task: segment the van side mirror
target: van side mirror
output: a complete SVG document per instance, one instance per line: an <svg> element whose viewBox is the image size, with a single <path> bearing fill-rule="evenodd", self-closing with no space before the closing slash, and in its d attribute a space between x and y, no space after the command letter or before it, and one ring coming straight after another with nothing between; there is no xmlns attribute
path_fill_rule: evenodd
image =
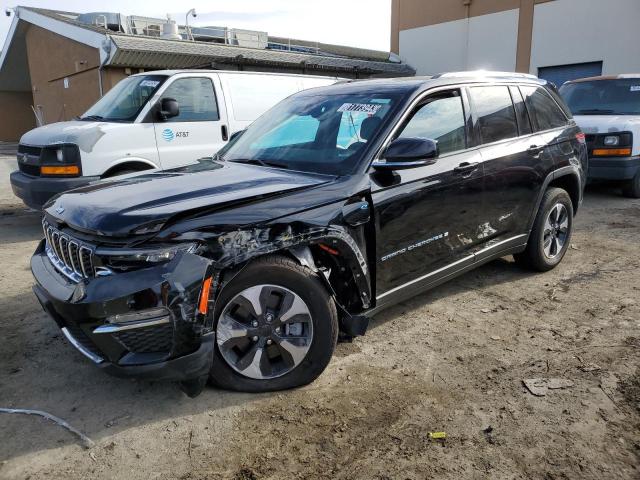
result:
<svg viewBox="0 0 640 480"><path fill-rule="evenodd" d="M246 130L247 129L243 130L237 131L232 134L229 139L229 142L232 142L241 136Z"/></svg>
<svg viewBox="0 0 640 480"><path fill-rule="evenodd" d="M384 160L377 160L373 162L373 167L377 169L386 170L395 170L415 168L428 165L434 164L439 155L439 151L437 141L430 139L415 137L410 137L406 138L400 138L391 142L383 154Z"/></svg>
<svg viewBox="0 0 640 480"><path fill-rule="evenodd" d="M158 113L161 120L166 120L170 118L175 117L179 115L179 105L176 99L170 98L162 98L160 105L160 109Z"/></svg>

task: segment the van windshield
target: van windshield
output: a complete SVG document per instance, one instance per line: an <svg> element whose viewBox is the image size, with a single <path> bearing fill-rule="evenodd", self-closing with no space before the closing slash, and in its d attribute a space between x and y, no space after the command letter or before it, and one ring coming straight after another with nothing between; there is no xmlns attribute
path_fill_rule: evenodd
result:
<svg viewBox="0 0 640 480"><path fill-rule="evenodd" d="M80 120L99 121L133 122L148 100L162 84L166 80L167 76L161 75L151 75L141 76L135 75L122 80L111 89L86 112L79 118Z"/></svg>
<svg viewBox="0 0 640 480"><path fill-rule="evenodd" d="M332 175L343 175L351 173L366 151L368 144L382 128L386 119L396 108L400 99L397 94L357 93L353 94L319 95L304 94L291 96L278 104L253 123L243 134L220 151L219 155L223 160Z"/></svg>
<svg viewBox="0 0 640 480"><path fill-rule="evenodd" d="M640 78L633 79L619 79L584 81L564 84L560 89L560 93L574 115L640 115Z"/></svg>

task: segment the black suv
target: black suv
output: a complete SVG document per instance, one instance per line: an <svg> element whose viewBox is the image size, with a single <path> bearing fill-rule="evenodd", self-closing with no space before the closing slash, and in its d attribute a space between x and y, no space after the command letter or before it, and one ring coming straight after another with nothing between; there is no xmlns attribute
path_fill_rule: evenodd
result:
<svg viewBox="0 0 640 480"><path fill-rule="evenodd" d="M207 379L224 388L255 392L289 388L312 382L327 366L339 336L364 335L370 317L392 303L439 284L491 260L513 254L517 262L539 271L550 270L561 261L569 245L573 219L582 198L587 158L584 136L553 88L532 76L466 73L423 78L357 81L301 92L281 102L230 142L218 155L185 168L98 183L63 194L44 207L44 237L31 260L37 298L76 348L106 371L115 375L177 380L190 395L198 394Z"/></svg>

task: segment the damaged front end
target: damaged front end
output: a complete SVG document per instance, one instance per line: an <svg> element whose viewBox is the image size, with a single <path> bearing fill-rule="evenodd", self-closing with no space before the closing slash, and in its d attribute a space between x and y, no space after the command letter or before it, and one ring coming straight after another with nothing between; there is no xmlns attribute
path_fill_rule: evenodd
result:
<svg viewBox="0 0 640 480"><path fill-rule="evenodd" d="M317 274L333 297L339 310L341 333L344 339L365 334L369 319L358 314L372 307L372 289L366 236L371 236L367 201L352 202L353 207L337 208L335 204L280 219L243 228L228 228L218 227L213 231L203 226L207 221L198 220L180 225L168 230L164 235L177 241L198 241L206 244L206 254L215 273L212 290L209 297L215 312L217 299L221 291L241 269L254 259L271 254L288 255ZM357 222L353 222L350 213L354 210L361 212ZM213 328L214 316L209 316L206 328Z"/></svg>
<svg viewBox="0 0 640 480"><path fill-rule="evenodd" d="M107 372L116 376L179 381L187 394L194 395L202 390L213 361L216 301L232 278L255 258L271 254L288 255L315 272L324 282L339 308L341 333L345 339L364 334L369 320L358 314L371 306L372 293L365 238L366 221L351 225L334 205L275 221L257 223L245 228L216 226L216 220L208 215L175 221L169 226L159 226L157 231L120 240L84 234L65 225L44 221L45 239L41 242L31 260L31 268L36 281L34 291L43 307L56 321L69 341L82 353Z"/></svg>
<svg viewBox="0 0 640 480"><path fill-rule="evenodd" d="M90 265L100 263L97 257L90 258L77 252L88 247L62 232L54 232L41 242L31 260L31 268L36 281L34 292L46 312L53 317L67 338L80 352L110 374L123 377L138 377L155 380L185 381L206 376L211 368L213 343L213 335L204 328L204 315L198 311L198 307L203 281L210 276L210 261L194 253L179 251L167 262L128 271L107 274L107 267L92 268L95 274L88 274ZM80 249L68 248L71 244L79 245Z"/></svg>

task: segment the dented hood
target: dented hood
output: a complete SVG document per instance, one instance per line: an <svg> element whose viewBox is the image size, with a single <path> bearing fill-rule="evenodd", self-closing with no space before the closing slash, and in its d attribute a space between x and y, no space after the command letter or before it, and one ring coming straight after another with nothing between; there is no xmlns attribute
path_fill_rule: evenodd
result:
<svg viewBox="0 0 640 480"><path fill-rule="evenodd" d="M110 236L126 236L143 226L156 225L170 220L173 216L218 210L267 197L279 196L330 182L335 177L229 162L208 162L209 164L162 172L149 173L111 181L102 181L65 193L49 202L44 209L47 215L70 226L85 231Z"/></svg>
<svg viewBox="0 0 640 480"><path fill-rule="evenodd" d="M45 146L59 144L63 143L68 144L75 144L79 146L80 150L90 152L93 146L104 134L104 128L116 126L121 127L128 124L112 124L101 122L77 121L67 121L50 124L36 128L25 133L20 140L21 144L33 146Z"/></svg>

